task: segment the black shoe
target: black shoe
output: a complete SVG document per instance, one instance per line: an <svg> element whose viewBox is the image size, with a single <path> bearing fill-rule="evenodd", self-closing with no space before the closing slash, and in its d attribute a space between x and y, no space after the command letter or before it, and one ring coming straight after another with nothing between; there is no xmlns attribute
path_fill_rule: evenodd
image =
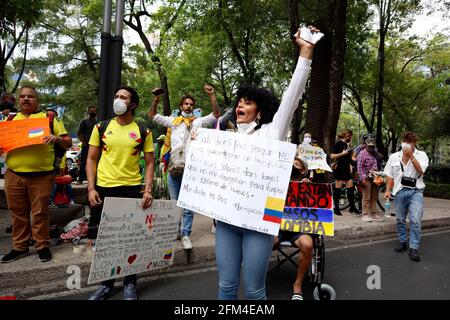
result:
<svg viewBox="0 0 450 320"><path fill-rule="evenodd" d="M398 252L402 252L407 250L408 249L407 247L407 243L405 242L400 242L400 245L398 247L394 248L394 251Z"/></svg>
<svg viewBox="0 0 450 320"><path fill-rule="evenodd" d="M341 209L335 208L334 210L334 214L338 216L342 216L342 214L340 210Z"/></svg>
<svg viewBox="0 0 450 320"><path fill-rule="evenodd" d="M6 233L12 233L12 225L8 226L5 230Z"/></svg>
<svg viewBox="0 0 450 320"><path fill-rule="evenodd" d="M361 214L362 212L355 207L350 207L349 211L350 213Z"/></svg>
<svg viewBox="0 0 450 320"><path fill-rule="evenodd" d="M50 260L52 259L52 255L49 248L47 248L49 247L38 250L37 251L39 257L39 261L41 262L45 262Z"/></svg>
<svg viewBox="0 0 450 320"><path fill-rule="evenodd" d="M104 300L110 297L115 293L115 289L114 287L110 287L105 285L101 285L88 299L89 300Z"/></svg>
<svg viewBox="0 0 450 320"><path fill-rule="evenodd" d="M420 261L420 257L418 253L418 250L416 249L410 249L409 252L409 258L414 261L418 262Z"/></svg>
<svg viewBox="0 0 450 320"><path fill-rule="evenodd" d="M16 260L24 256L28 255L29 251L27 248L25 251L19 251L12 249L9 253L2 257L1 262L2 263L8 263Z"/></svg>

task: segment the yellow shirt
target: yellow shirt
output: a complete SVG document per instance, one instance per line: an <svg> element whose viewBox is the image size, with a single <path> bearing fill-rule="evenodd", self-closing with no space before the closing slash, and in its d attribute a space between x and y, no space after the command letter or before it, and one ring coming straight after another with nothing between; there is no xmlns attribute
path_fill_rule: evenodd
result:
<svg viewBox="0 0 450 320"><path fill-rule="evenodd" d="M104 143L102 152L97 169L97 185L103 187L132 186L141 185L141 180L140 169L139 165L140 153L137 148L140 143L140 133L138 124L134 121L127 125L122 126L117 122L116 117L109 122L102 139ZM101 122L94 127L89 141L89 145L100 147L99 129ZM154 152L153 141L151 132L147 129L147 135L145 140L144 149L144 153Z"/></svg>
<svg viewBox="0 0 450 320"><path fill-rule="evenodd" d="M41 144L37 145L33 145L20 148L8 152L6 156L6 163L8 168L15 172L45 172L54 170L55 153L53 144L45 145L47 144ZM53 127L53 135L59 136L67 134L67 132L62 122L56 118L54 118ZM46 118L46 113L42 112L31 114L29 118ZM20 111L12 120L13 121L27 119Z"/></svg>

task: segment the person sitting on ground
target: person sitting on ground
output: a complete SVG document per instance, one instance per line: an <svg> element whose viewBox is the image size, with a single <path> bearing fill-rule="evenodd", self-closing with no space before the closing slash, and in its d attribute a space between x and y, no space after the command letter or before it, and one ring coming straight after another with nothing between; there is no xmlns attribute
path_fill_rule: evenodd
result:
<svg viewBox="0 0 450 320"><path fill-rule="evenodd" d="M198 118L192 113L195 107L195 100L193 96L189 95L183 96L178 106L182 114L178 117L168 116L163 116L157 113L157 106L164 91L158 88L152 89L155 96L147 116L152 118L158 124L168 128L164 145L170 146L170 158L168 166L168 186L171 199L178 199L184 170L185 159L190 143L190 133L192 128L201 127L211 127L220 116L220 112L215 95L213 86L205 85L203 88L210 98L213 112L206 116ZM184 208L182 218L181 239L184 250L188 250L192 249L192 244L190 237L193 221L193 212Z"/></svg>
<svg viewBox="0 0 450 320"><path fill-rule="evenodd" d="M300 253L298 256L298 267L295 281L293 285L293 292L291 300L303 300L302 286L304 277L312 260L313 244L313 235L299 232L295 232L280 230L278 236L274 241L274 249L282 242L290 242L294 246L300 249ZM294 161L293 170L291 176L291 181L298 181L302 183L310 183L310 180L306 178L308 175L308 167L305 161L297 158Z"/></svg>

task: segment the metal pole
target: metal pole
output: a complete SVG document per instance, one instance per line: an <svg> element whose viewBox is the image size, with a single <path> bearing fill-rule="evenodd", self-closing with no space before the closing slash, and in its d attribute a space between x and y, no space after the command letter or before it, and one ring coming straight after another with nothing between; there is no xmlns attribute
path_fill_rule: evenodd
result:
<svg viewBox="0 0 450 320"><path fill-rule="evenodd" d="M100 69L99 85L98 100L98 120L104 120L108 118L108 104L110 101L112 94L111 90L109 69L110 61L111 22L112 12L112 0L104 0L103 30L101 37L101 46Z"/></svg>
<svg viewBox="0 0 450 320"><path fill-rule="evenodd" d="M122 0L117 0L116 5L115 25L115 29L116 35L112 38L111 63L111 102L108 109L108 114L109 112L111 118L114 114L112 108L113 90L121 84L122 57L123 39L122 35L123 33L124 2L123 0Z"/></svg>

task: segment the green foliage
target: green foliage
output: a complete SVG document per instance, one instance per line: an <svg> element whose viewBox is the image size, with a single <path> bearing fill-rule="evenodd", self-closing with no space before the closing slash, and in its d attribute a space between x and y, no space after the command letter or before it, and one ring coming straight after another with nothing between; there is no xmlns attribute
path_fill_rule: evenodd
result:
<svg viewBox="0 0 450 320"><path fill-rule="evenodd" d="M444 199L450 199L450 184L443 184L427 183L425 188L424 191L424 196L428 197Z"/></svg>
<svg viewBox="0 0 450 320"><path fill-rule="evenodd" d="M450 184L450 164L433 164L428 167L425 177L426 180L433 183L440 184Z"/></svg>

